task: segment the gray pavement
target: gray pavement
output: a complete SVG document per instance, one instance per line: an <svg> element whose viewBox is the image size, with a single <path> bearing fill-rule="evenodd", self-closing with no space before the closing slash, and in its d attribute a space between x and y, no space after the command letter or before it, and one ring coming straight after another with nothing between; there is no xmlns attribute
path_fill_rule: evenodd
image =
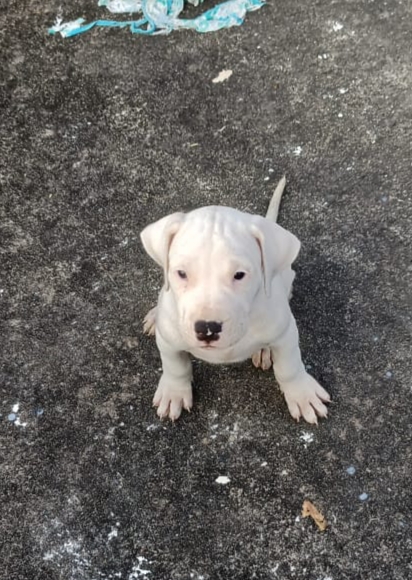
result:
<svg viewBox="0 0 412 580"><path fill-rule="evenodd" d="M147 38L132 36L128 31L98 30L67 40L46 35L60 2L0 2L0 184L1 188L0 377L0 580L282 580L406 580L412 577L411 267L412 101L411 47L412 1L313 1L279 0L248 16L242 27L207 35L183 33ZM142 250L138 234L145 225L169 212L214 203L263 214L277 180L285 172L289 179L279 221L303 240L292 306L298 321L305 362L333 397L329 418L316 428L292 421L272 375L256 371L249 362L224 368L195 362L195 409L173 425L159 422L151 405L161 363L153 340L142 335L141 319L155 301L162 275ZM95 1L77 0L62 6L65 19L102 15ZM311 499L331 524L324 534L299 514L304 499ZM211 82L225 68L234 73L220 85ZM215 482L220 475L231 479L226 486Z"/></svg>

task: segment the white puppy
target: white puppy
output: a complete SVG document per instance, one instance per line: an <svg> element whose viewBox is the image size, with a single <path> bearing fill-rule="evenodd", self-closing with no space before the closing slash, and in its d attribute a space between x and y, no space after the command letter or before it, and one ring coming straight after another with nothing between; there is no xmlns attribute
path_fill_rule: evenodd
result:
<svg viewBox="0 0 412 580"><path fill-rule="evenodd" d="M164 269L164 283L157 305L145 317L145 332L155 334L162 361L163 371L153 402L159 416L177 420L183 408L190 410L192 406L192 370L189 354L211 363L229 363L241 361L251 357L254 365L266 370L273 366L276 379L284 395L291 415L298 421L301 416L310 423L317 423L317 416L327 417L327 409L324 403L330 400L328 393L307 373L301 359L298 332L289 304L294 273L291 267L299 252L300 243L295 236L276 224L280 199L286 182L284 177L277 187L265 218L226 207L214 206L200 208L187 214L174 213L146 227L140 235L146 252Z"/></svg>

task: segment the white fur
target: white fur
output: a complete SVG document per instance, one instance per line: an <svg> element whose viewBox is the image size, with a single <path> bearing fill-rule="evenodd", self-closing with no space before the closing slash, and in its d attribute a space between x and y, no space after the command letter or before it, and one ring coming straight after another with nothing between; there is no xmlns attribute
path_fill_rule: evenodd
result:
<svg viewBox="0 0 412 580"><path fill-rule="evenodd" d="M285 185L284 177L276 189L266 218L241 212L232 208L213 206L197 209L187 214L174 213L146 227L141 234L143 245L149 255L163 268L165 281L156 307L151 310L145 319L145 332L155 334L162 361L163 373L153 400L160 417L179 418L183 407L189 411L192 406L192 372L189 354L211 363L228 363L241 361L251 357L255 366L267 370L273 366L275 376L285 397L291 415L298 421L301 416L310 423L317 423L317 416L327 417L327 409L324 403L330 400L328 393L307 373L301 360L298 332L289 304L294 274L291 266L299 251L300 244L295 236L275 223L281 196ZM219 338L208 343L206 334L200 335L195 330L196 321L216 321L223 326L221 332L212 335ZM238 280L233 275L243 271L244 277ZM213 332L207 326L207 335Z"/></svg>

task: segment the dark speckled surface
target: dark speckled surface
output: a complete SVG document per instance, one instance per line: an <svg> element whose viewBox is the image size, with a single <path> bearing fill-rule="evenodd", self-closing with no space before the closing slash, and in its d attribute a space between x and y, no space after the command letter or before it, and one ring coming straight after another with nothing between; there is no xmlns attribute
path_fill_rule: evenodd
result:
<svg viewBox="0 0 412 580"><path fill-rule="evenodd" d="M167 37L140 38L125 31L102 30L66 40L46 34L58 13L59 2L0 2L0 238L0 380L0 580L285 580L406 580L412 578L411 265L412 104L411 45L412 5L410 1L277 1L248 16L243 27L208 35L177 33ZM141 319L155 302L162 276L141 248L138 233L148 223L170 212L214 203L263 214L277 180L285 172L289 180L279 220L303 241L292 305L300 328L304 360L333 396L329 419L316 428L292 422L272 376L256 371L249 362L228 368L195 362L195 409L173 425L159 422L151 405L161 363L153 340L142 336ZM331 522L324 535L310 521L298 518L304 498L311 499ZM65 19L101 15L96 3L77 0L62 8ZM233 69L232 77L219 85L211 83L222 69ZM215 482L220 475L231 478L226 486ZM14 407L17 423L7 420Z"/></svg>

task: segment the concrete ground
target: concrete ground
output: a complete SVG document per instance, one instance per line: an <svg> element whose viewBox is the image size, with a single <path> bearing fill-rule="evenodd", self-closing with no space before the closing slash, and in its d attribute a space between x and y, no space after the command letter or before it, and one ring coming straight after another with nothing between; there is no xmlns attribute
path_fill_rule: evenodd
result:
<svg viewBox="0 0 412 580"><path fill-rule="evenodd" d="M1 104L0 164L1 214L0 576L1 580L271 580L404 580L412 578L411 276L412 94L411 53L412 1L276 0L247 17L244 26L207 35L186 32L147 38L134 36L125 30L98 30L68 40L47 35L61 1L9 1L0 4ZM169 212L214 203L263 214L277 180L285 172L289 179L279 221L303 240L292 304L300 330L305 363L333 396L329 419L314 427L293 422L272 375L254 370L250 362L226 367L195 363L195 409L174 424L160 422L150 404L161 367L154 341L142 335L141 318L155 302L162 273L142 250L138 234L145 225ZM65 20L105 14L95 1L76 0L62 7ZM331 523L324 534L300 515L303 499L310 499ZM212 81L225 68L234 72L227 81L215 85ZM225 486L215 481L220 475L231 479Z"/></svg>

